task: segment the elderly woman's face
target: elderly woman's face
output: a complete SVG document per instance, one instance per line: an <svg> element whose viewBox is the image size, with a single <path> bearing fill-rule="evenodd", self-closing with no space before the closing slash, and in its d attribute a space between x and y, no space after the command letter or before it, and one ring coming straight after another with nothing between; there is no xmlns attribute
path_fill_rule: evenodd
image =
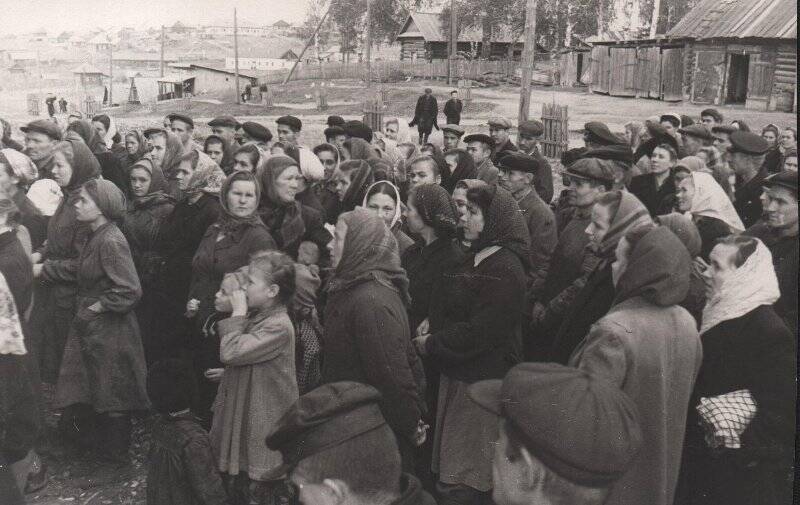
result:
<svg viewBox="0 0 800 505"><path fill-rule="evenodd" d="M385 125L384 132L387 138L391 139L396 141L398 137L399 127L398 123L390 122Z"/></svg>
<svg viewBox="0 0 800 505"><path fill-rule="evenodd" d="M792 131L787 129L782 132L781 137L781 144L784 149L789 149L797 147L797 141L795 135Z"/></svg>
<svg viewBox="0 0 800 505"><path fill-rule="evenodd" d="M485 226L484 216L481 207L471 201L467 201L467 206L466 214L461 216L460 220L464 233L464 237L466 240L473 241L478 239Z"/></svg>
<svg viewBox="0 0 800 505"><path fill-rule="evenodd" d="M608 231L610 227L612 218L610 208L604 205L597 204L593 206L591 214L591 221L585 231L589 237L591 244L596 247L599 247Z"/></svg>
<svg viewBox="0 0 800 505"><path fill-rule="evenodd" d="M770 130L765 130L762 134L762 138L768 143L769 147L773 147L777 141L777 137L774 131Z"/></svg>
<svg viewBox="0 0 800 505"><path fill-rule="evenodd" d="M182 160L179 165L174 174L174 179L178 181L178 185L180 190L186 190L188 187L189 181L195 170L190 160Z"/></svg>
<svg viewBox="0 0 800 505"><path fill-rule="evenodd" d="M724 283L737 269L734 263L734 259L737 252L736 246L725 244L719 244L714 247L709 256L709 260L707 268L701 273L706 286L706 292L707 298L720 291Z"/></svg>
<svg viewBox="0 0 800 505"><path fill-rule="evenodd" d="M678 185L676 193L678 211L687 212L691 209L695 192L694 181L692 177L685 177Z"/></svg>
<svg viewBox="0 0 800 505"><path fill-rule="evenodd" d="M88 193L85 188L81 188L79 197L75 201L74 206L76 213L76 219L81 222L91 223L97 220L102 214L98 206Z"/></svg>
<svg viewBox="0 0 800 505"><path fill-rule="evenodd" d="M234 158L234 171L242 171L250 173L253 173L255 169L249 153L242 152L235 155Z"/></svg>

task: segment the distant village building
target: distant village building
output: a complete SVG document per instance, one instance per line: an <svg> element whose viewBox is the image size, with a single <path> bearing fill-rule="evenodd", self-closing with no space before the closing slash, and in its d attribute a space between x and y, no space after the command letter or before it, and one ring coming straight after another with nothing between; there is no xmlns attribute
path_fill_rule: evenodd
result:
<svg viewBox="0 0 800 505"><path fill-rule="evenodd" d="M84 63L72 71L76 79L77 84L82 87L103 86L104 84L103 80L108 76L97 68L87 63Z"/></svg>
<svg viewBox="0 0 800 505"><path fill-rule="evenodd" d="M191 77L195 79L194 84L195 94L235 89L236 85L235 72L230 70L210 66L191 63L173 63L169 65L172 72L181 78L186 78ZM247 83L253 86L258 86L258 78L250 72L240 70L239 75L239 85L242 90Z"/></svg>
<svg viewBox="0 0 800 505"><path fill-rule="evenodd" d="M297 59L297 54L291 49L286 49L277 47L264 51L249 51L247 56L239 56L238 65L240 70L278 70L290 68ZM232 56L227 56L225 60L225 69L230 70L235 69L235 58Z"/></svg>
<svg viewBox="0 0 800 505"><path fill-rule="evenodd" d="M151 70L158 70L160 67L160 52L147 52L126 50L124 51L114 51L112 59L115 68L131 70L138 70L142 71ZM165 65L177 61L175 58L167 58L165 55Z"/></svg>

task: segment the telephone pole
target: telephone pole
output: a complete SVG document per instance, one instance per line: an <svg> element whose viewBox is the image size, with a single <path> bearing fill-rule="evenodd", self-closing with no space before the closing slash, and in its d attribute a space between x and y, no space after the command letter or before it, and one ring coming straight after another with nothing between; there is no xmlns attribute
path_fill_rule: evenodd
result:
<svg viewBox="0 0 800 505"><path fill-rule="evenodd" d="M371 0L367 0L366 17L365 57L366 59L366 86L368 89L371 85L371 44L372 40L371 15Z"/></svg>
<svg viewBox="0 0 800 505"><path fill-rule="evenodd" d="M536 44L536 0L527 0L525 30L525 41L522 55L521 76L521 87L518 119L518 123L528 120L530 107L531 81L532 74L534 67Z"/></svg>
<svg viewBox="0 0 800 505"><path fill-rule="evenodd" d="M111 107L113 106L113 46L109 43L109 77L108 100L108 106Z"/></svg>
<svg viewBox="0 0 800 505"><path fill-rule="evenodd" d="M165 66L164 56L165 40L165 28L163 24L161 27L161 36L160 59L160 77L164 77L165 73L164 74Z"/></svg>
<svg viewBox="0 0 800 505"><path fill-rule="evenodd" d="M241 96L240 98L239 81L239 74L238 51L238 35L237 12L235 7L234 9L234 55L235 79L236 101L237 104L240 104Z"/></svg>
<svg viewBox="0 0 800 505"><path fill-rule="evenodd" d="M450 3L451 8L450 11L450 53L448 69L448 84L452 85L457 84L455 75L453 69L457 55L457 30L456 5L455 0L451 0Z"/></svg>

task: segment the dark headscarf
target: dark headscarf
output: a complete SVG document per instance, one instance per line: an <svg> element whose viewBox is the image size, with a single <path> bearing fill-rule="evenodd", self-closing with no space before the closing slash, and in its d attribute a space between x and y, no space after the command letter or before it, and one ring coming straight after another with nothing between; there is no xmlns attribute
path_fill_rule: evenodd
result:
<svg viewBox="0 0 800 505"><path fill-rule="evenodd" d="M99 177L101 172L100 165L98 161L78 134L72 131L68 131L63 141L57 144L55 149L64 152L72 168L73 173L69 184L65 189L69 191L80 188L84 183L91 179Z"/></svg>
<svg viewBox="0 0 800 505"><path fill-rule="evenodd" d="M209 143L213 141L214 142L222 145L223 155L220 166L227 175L233 170L234 160L233 146L229 145L221 136L211 134L204 140L204 152L206 152Z"/></svg>
<svg viewBox="0 0 800 505"><path fill-rule="evenodd" d="M688 251L681 241L667 227L652 227L635 245L629 252L627 267L617 283L615 305L638 295L656 305L665 307L681 303L686 297L689 290L692 261Z"/></svg>
<svg viewBox="0 0 800 505"><path fill-rule="evenodd" d="M449 166L446 161L442 151L438 146L434 144L428 143L422 147L427 147L433 151L429 156L434 159L439 169L439 171L442 181L448 180L450 177L450 170Z"/></svg>
<svg viewBox="0 0 800 505"><path fill-rule="evenodd" d="M653 221L649 213L644 205L636 196L626 191L617 191L619 194L619 205L615 213L611 218L608 229L602 239L597 252L599 256L608 257L613 257L616 247L623 236L631 230L643 225L652 225Z"/></svg>
<svg viewBox="0 0 800 505"><path fill-rule="evenodd" d="M131 198L128 205L135 208L147 207L154 202L166 199L173 200L167 193L168 185L161 169L155 166L154 162L150 156L145 156L132 164L129 170L128 174L135 169L142 169L148 172L151 178L151 182L147 194L141 197Z"/></svg>
<svg viewBox="0 0 800 505"><path fill-rule="evenodd" d="M687 249L692 258L699 256L701 252L702 244L702 240L696 225L691 218L681 213L674 212L669 214L658 216L657 220L660 225L666 227L678 237Z"/></svg>
<svg viewBox="0 0 800 505"><path fill-rule="evenodd" d="M488 186L470 189L467 193L468 200L481 206L484 217L484 227L477 240L472 242L471 247L474 252L478 252L488 247L495 246L504 247L515 253L519 258L526 270L530 268L529 255L530 240L528 229L516 201L509 192L496 186ZM480 193L484 193L491 198L488 207L484 208L479 197Z"/></svg>
<svg viewBox="0 0 800 505"><path fill-rule="evenodd" d="M473 159L464 149L453 149L444 153L445 157L449 155L457 155L458 159L456 167L448 177L443 177L441 185L451 194L454 190L458 181L468 179L475 179L477 172Z"/></svg>
<svg viewBox="0 0 800 505"><path fill-rule="evenodd" d="M181 158L184 154L184 148L178 136L169 131L163 130L166 135L165 153L161 163L161 170L168 179L172 177L174 171L180 164ZM202 157L207 157L204 152ZM212 163L214 161L209 159Z"/></svg>
<svg viewBox="0 0 800 505"><path fill-rule="evenodd" d="M367 160L380 158L372 145L366 141L360 138L349 138L344 144L344 146L350 154L350 160Z"/></svg>
<svg viewBox="0 0 800 505"><path fill-rule="evenodd" d="M138 143L138 148L136 152L132 155L126 151L125 159L131 164L135 163L148 153L148 146L146 140L140 132L136 130L131 130L126 133L124 137L130 136L134 136Z"/></svg>
<svg viewBox="0 0 800 505"><path fill-rule="evenodd" d="M357 209L343 214L338 218L347 224L347 231L341 256L334 274L327 287L327 291L332 293L346 290L361 283L373 280L385 286L396 290L406 306L410 303L408 288L409 282L405 271L401 266L397 241L382 219L374 213L364 209Z"/></svg>
<svg viewBox="0 0 800 505"><path fill-rule="evenodd" d="M81 119L69 124L67 128L68 131L72 131L78 134L89 148L93 154L103 153L109 151L103 139L99 135L90 122L82 119Z"/></svg>
<svg viewBox="0 0 800 505"><path fill-rule="evenodd" d="M258 210L261 197L261 187L255 175L248 172L234 172L225 179L220 190L219 195L220 205L223 211L218 219L217 226L222 232L231 233L243 226L263 225ZM254 183L256 195L256 206L253 212L249 216L243 217L236 216L230 211L227 199L228 194L235 181L248 181Z"/></svg>
<svg viewBox="0 0 800 505"><path fill-rule="evenodd" d="M341 208L343 212L352 211L363 202L367 189L375 182L373 173L371 168L367 162L363 160L348 160L340 165L339 171L349 171L351 183L341 203Z"/></svg>
<svg viewBox="0 0 800 505"><path fill-rule="evenodd" d="M437 238L443 238L448 239L454 237L457 231L458 213L456 206L447 190L437 184L425 184L412 188L408 200L413 198L414 206L424 223L434 229Z"/></svg>
<svg viewBox="0 0 800 505"><path fill-rule="evenodd" d="M260 172L258 179L266 197L261 203L260 212L261 218L266 225L279 247L283 248L299 242L305 234L306 230L302 215L302 204L296 200L289 202L284 202L279 198L275 189L275 180L287 169L293 166L299 168L298 162L288 156L279 155L271 157L263 164L263 168Z"/></svg>
<svg viewBox="0 0 800 505"><path fill-rule="evenodd" d="M108 219L114 221L122 219L124 217L126 209L126 202L125 197L121 190L113 183L104 179L89 179L83 186L104 216Z"/></svg>

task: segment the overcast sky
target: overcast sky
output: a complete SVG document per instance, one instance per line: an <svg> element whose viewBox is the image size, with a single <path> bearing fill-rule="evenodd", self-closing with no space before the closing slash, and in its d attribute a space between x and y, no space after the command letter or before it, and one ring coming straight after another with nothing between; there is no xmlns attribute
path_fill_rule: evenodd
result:
<svg viewBox="0 0 800 505"><path fill-rule="evenodd" d="M307 0L0 0L0 10L3 20L1 32L21 33L34 31L44 27L47 31L82 30L128 26L136 28L165 25L169 26L179 20L186 24L232 24L234 6L238 9L238 17L241 23L262 25L271 24L281 19L294 23L302 22L305 17Z"/></svg>

